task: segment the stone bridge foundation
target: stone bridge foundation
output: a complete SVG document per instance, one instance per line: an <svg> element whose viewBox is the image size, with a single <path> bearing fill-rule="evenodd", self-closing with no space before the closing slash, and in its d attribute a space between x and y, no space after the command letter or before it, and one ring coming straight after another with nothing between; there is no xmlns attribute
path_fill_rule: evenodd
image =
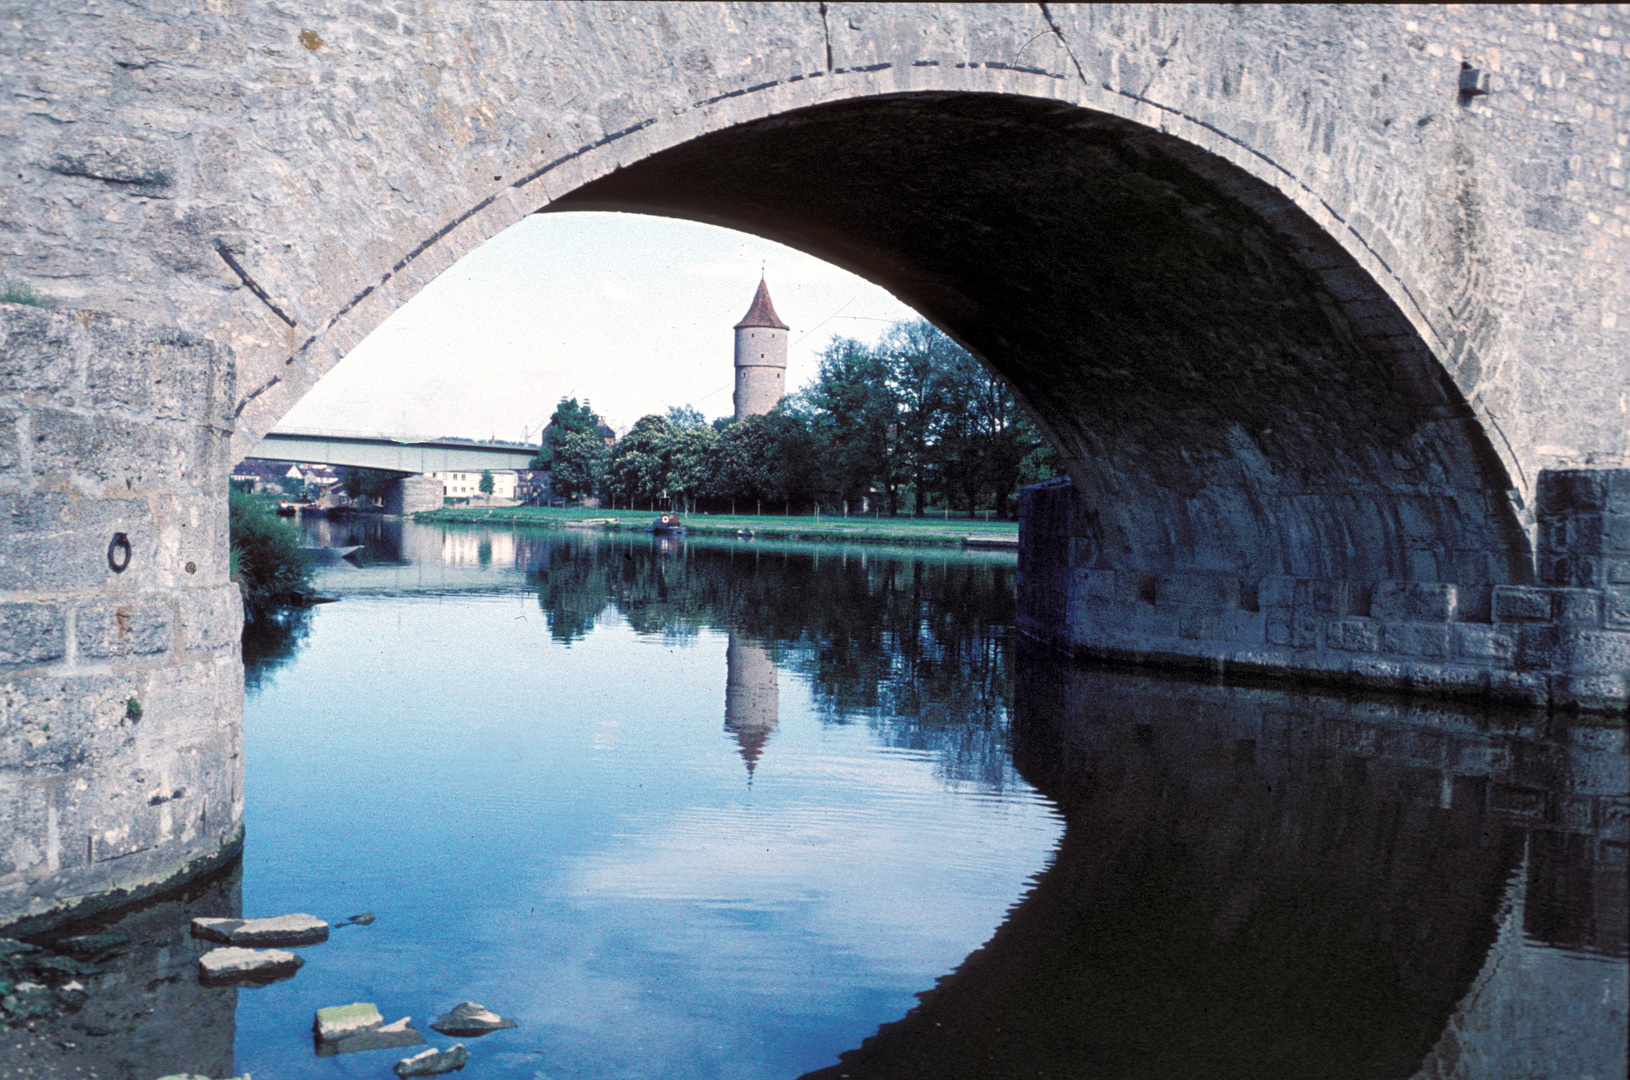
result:
<svg viewBox="0 0 1630 1080"><path fill-rule="evenodd" d="M1020 501L1019 627L1025 633L1077 658L1202 670L1221 675L1268 675L1415 693L1483 698L1592 712L1623 712L1630 699L1630 469L1542 470L1537 487L1534 583L1465 586L1452 582L1401 580L1329 580L1271 574L1253 582L1226 571L1191 568L1150 575L1103 565L1092 537L1090 508L1067 479L1027 488Z"/></svg>
<svg viewBox="0 0 1630 1080"><path fill-rule="evenodd" d="M241 597L228 575L227 483L234 368L231 350L193 335L90 312L58 313L0 303L0 598L0 923L49 921L125 902L231 857L241 837L243 677L240 657Z"/></svg>
<svg viewBox="0 0 1630 1080"><path fill-rule="evenodd" d="M409 515L442 507L444 498L444 484L434 477L419 475L403 476L392 484L384 501L385 511L390 514Z"/></svg>

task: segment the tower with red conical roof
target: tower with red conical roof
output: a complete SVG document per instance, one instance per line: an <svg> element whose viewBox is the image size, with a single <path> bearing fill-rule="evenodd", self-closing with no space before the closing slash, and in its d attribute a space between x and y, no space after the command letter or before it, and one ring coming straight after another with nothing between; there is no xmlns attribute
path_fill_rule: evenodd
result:
<svg viewBox="0 0 1630 1080"><path fill-rule="evenodd" d="M734 408L736 421L769 412L784 395L789 327L780 320L774 309L765 281L762 277L748 313L735 325L735 379Z"/></svg>

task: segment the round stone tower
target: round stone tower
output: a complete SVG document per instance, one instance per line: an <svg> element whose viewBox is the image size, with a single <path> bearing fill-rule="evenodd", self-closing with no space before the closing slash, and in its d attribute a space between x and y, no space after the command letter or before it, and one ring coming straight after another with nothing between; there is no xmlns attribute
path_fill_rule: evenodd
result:
<svg viewBox="0 0 1630 1080"><path fill-rule="evenodd" d="M735 384L734 399L735 419L739 421L769 412L784 395L789 327L781 322L773 307L765 282L762 278L747 314L735 326Z"/></svg>

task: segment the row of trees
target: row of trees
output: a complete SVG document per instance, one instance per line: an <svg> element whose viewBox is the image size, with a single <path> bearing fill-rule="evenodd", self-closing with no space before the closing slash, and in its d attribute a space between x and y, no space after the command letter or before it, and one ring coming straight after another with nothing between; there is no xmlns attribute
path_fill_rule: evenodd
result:
<svg viewBox="0 0 1630 1080"><path fill-rule="evenodd" d="M547 430L535 467L551 469L554 492L566 498L596 495L630 505L775 507L790 510L859 508L868 502L886 514L923 514L941 507L967 513L985 509L1010 517L1018 487L1055 476L1061 469L1055 453L1002 382L934 326L921 320L897 324L875 345L839 338L825 349L816 380L765 415L738 422L723 418L710 425L690 406L643 417L614 445L607 447L597 419L587 405L563 399Z"/></svg>

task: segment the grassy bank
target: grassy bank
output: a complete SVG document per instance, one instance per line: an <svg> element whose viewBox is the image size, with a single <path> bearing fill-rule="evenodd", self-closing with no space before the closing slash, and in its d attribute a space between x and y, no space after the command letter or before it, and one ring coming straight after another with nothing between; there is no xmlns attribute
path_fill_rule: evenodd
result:
<svg viewBox="0 0 1630 1080"><path fill-rule="evenodd" d="M1017 538L1017 523L1009 521L988 521L960 518L858 517L696 514L684 518L690 533L735 535L746 529L755 536L808 541L835 541L947 546L962 546L968 537L997 540ZM421 523L446 522L515 525L548 528L599 528L609 530L647 531L657 515L653 512L589 510L530 507L490 508L473 506L444 508L413 515Z"/></svg>

